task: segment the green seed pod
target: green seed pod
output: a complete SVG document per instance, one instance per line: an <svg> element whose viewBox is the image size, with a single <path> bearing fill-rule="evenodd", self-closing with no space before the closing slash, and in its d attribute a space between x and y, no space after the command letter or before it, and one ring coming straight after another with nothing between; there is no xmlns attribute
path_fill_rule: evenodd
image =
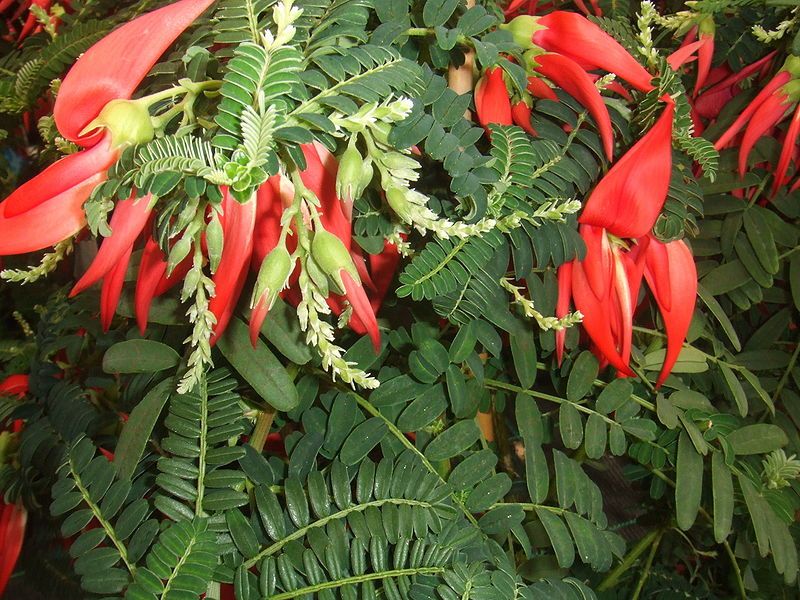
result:
<svg viewBox="0 0 800 600"><path fill-rule="evenodd" d="M98 117L91 122L81 133L83 134L99 128L107 128L111 134L112 144L116 147L147 143L155 138L155 133L149 112L146 106L136 101L117 99L109 102L101 111Z"/></svg>
<svg viewBox="0 0 800 600"><path fill-rule="evenodd" d="M348 272L355 281L360 282L360 279L347 249L339 238L327 231L321 230L314 234L311 251L313 259L324 273L343 291L344 286L341 276L341 270Z"/></svg>
<svg viewBox="0 0 800 600"><path fill-rule="evenodd" d="M363 190L360 185L364 160L360 153L355 146L351 144L342 155L339 164L336 183L336 193L339 198L350 200L354 200L360 195Z"/></svg>
<svg viewBox="0 0 800 600"><path fill-rule="evenodd" d="M386 198L389 205L392 209L403 221L407 222L411 221L411 204L406 197L406 191L402 188L394 186L386 190Z"/></svg>
<svg viewBox="0 0 800 600"><path fill-rule="evenodd" d="M175 267L184 260L191 250L193 241L191 237L184 235L181 239L176 242L170 251L168 259L168 267L167 271L170 275L175 268Z"/></svg>
<svg viewBox="0 0 800 600"><path fill-rule="evenodd" d="M266 301L267 308L271 309L278 295L285 287L292 270L294 263L289 253L284 246L277 246L267 256L262 263L259 272L251 301L251 308L255 307L260 301Z"/></svg>
<svg viewBox="0 0 800 600"><path fill-rule="evenodd" d="M210 268L212 273L216 272L221 259L224 245L224 237L222 225L217 212L213 210L211 219L206 228L206 239Z"/></svg>

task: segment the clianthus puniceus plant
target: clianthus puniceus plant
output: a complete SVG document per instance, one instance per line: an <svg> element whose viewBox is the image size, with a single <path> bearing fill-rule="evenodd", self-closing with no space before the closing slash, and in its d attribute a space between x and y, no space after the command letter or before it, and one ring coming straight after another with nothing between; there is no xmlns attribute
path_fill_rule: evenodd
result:
<svg viewBox="0 0 800 600"><path fill-rule="evenodd" d="M38 2L2 2L4 54L0 62L0 249L4 322L0 342L0 596L9 598L250 599L776 598L797 596L800 422L800 255L798 169L800 26L796 8L776 2L476 2L463 0L170 0Z"/></svg>

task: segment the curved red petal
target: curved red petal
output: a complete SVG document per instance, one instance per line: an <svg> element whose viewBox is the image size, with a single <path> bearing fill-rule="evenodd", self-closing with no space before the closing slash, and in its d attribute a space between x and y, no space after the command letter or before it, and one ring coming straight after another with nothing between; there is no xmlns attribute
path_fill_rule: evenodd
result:
<svg viewBox="0 0 800 600"><path fill-rule="evenodd" d="M490 124L511 125L513 121L510 96L503 77L503 70L499 67L494 67L486 70L475 90L474 99L478 121L485 128Z"/></svg>
<svg viewBox="0 0 800 600"><path fill-rule="evenodd" d="M753 114L746 128L740 144L738 166L739 172L742 177L747 170L747 162L750 153L756 142L773 127L782 120L791 104L785 93L776 92L764 101Z"/></svg>
<svg viewBox="0 0 800 600"><path fill-rule="evenodd" d="M27 520L27 512L22 505L16 503L3 506L3 514L0 543L0 597L2 597L20 554L22 548Z"/></svg>
<svg viewBox="0 0 800 600"><path fill-rule="evenodd" d="M565 317L568 313L572 296L571 289L573 262L569 262L561 265L558 270L558 292L555 315L559 319ZM562 365L566 334L566 329L562 329L555 332L555 347L558 365Z"/></svg>
<svg viewBox="0 0 800 600"><path fill-rule="evenodd" d="M80 136L82 132L92 120L96 118L105 105L113 99L129 99L157 61L181 34L212 4L215 0L182 0L143 15L117 28L91 47L82 55L64 78L54 108L54 116L57 128L66 139L85 145L96 141L98 135Z"/></svg>
<svg viewBox="0 0 800 600"><path fill-rule="evenodd" d="M668 103L664 111L654 125L610 170L594 189L585 205L579 223L606 228L610 234L625 238L638 238L648 234L665 203L672 171L672 129L674 104Z"/></svg>
<svg viewBox="0 0 800 600"><path fill-rule="evenodd" d="M105 275L101 288L100 309L101 323L104 332L109 330L118 306L125 280L126 273L132 252L133 246L131 245L109 272Z"/></svg>
<svg viewBox="0 0 800 600"><path fill-rule="evenodd" d="M673 71L677 71L681 67L688 62L694 60L693 55L703 46L705 42L701 40L683 45L678 49L670 54L667 58L667 62L669 66Z"/></svg>
<svg viewBox="0 0 800 600"><path fill-rule="evenodd" d="M787 130L780 154L779 160L775 169L772 190L773 197L778 190L787 180L787 176L789 165L796 149L798 137L800 133L800 104L797 104L793 117Z"/></svg>
<svg viewBox="0 0 800 600"><path fill-rule="evenodd" d="M112 234L104 239L97 254L87 270L75 285L70 293L71 298L87 289L101 279L116 266L129 250L146 225L152 209L150 195L136 199L134 190L131 197L118 203L109 223Z"/></svg>
<svg viewBox="0 0 800 600"><path fill-rule="evenodd" d="M261 327L268 314L269 308L265 299L261 299L252 310L249 325L250 340L253 347L255 347L259 338Z"/></svg>
<svg viewBox="0 0 800 600"><path fill-rule="evenodd" d="M548 85L539 77L528 77L528 90L534 97L544 99L555 101L558 101L558 97L553 89Z"/></svg>
<svg viewBox="0 0 800 600"><path fill-rule="evenodd" d="M27 393L29 388L29 376L24 374L16 374L6 377L0 384L0 395L23 395Z"/></svg>
<svg viewBox="0 0 800 600"><path fill-rule="evenodd" d="M340 272L342 281L344 285L347 299L350 303L353 309L353 315L358 317L371 339L376 353L380 351L380 335L375 314L364 289L362 285L354 280L347 271L343 270Z"/></svg>
<svg viewBox="0 0 800 600"><path fill-rule="evenodd" d="M274 176L262 185L257 192L257 210L254 230L252 270L258 271L264 259L277 245L280 238L283 207L280 193L275 189L279 182L279 176Z"/></svg>
<svg viewBox="0 0 800 600"><path fill-rule="evenodd" d="M159 283L165 275L168 266L163 252L156 241L151 236L146 243L141 256L135 290L134 305L136 319L140 330L143 334L147 327L150 308Z"/></svg>
<svg viewBox="0 0 800 600"><path fill-rule="evenodd" d="M50 247L78 233L86 224L85 214L82 207L94 188L105 179L105 174L98 174L27 211L14 217L0 217L0 256L29 253ZM4 208L4 203L0 203L0 215Z"/></svg>
<svg viewBox="0 0 800 600"><path fill-rule="evenodd" d="M234 310L246 278L253 247L253 237L257 205L257 201L252 199L242 204L232 198L226 188L224 193L223 208L225 213L224 230L224 245L221 259L213 278L216 293L209 303L209 310L216 316L217 320L212 339L212 344L222 335Z"/></svg>
<svg viewBox="0 0 800 600"><path fill-rule="evenodd" d="M558 54L544 54L536 57L538 65L536 70L562 88L569 94L586 107L597 125L602 140L605 153L610 161L613 156L613 132L607 107L597 87L583 69L573 61Z"/></svg>
<svg viewBox="0 0 800 600"><path fill-rule="evenodd" d="M612 37L595 24L579 14L563 11L555 11L539 18L538 23L546 28L535 32L533 38L534 43L547 50L573 59L581 65L614 73L637 89L648 92L654 88L651 82L652 76L630 53Z"/></svg>
<svg viewBox="0 0 800 600"><path fill-rule="evenodd" d="M42 172L35 177L20 186L5 200L3 214L7 217L14 217L31 209L77 185L98 173L105 172L119 157L119 150L110 148L110 137L107 136L105 140L90 149L67 156L49 166Z"/></svg>
<svg viewBox="0 0 800 600"><path fill-rule="evenodd" d="M533 137L538 137L538 134L532 126L531 121L532 108L524 101L520 100L512 105L512 117L514 124L522 128Z"/></svg>
<svg viewBox="0 0 800 600"><path fill-rule="evenodd" d="M663 244L655 239L651 241L645 268L645 276L663 316L667 334L667 350L664 363L657 379L657 386L661 386L671 371L680 353L694 313L697 290L697 273L692 253L683 240ZM655 252L665 252L669 265L669 286L671 290L671 306L668 310L662 302L663 275L652 268L650 257Z"/></svg>
<svg viewBox="0 0 800 600"><path fill-rule="evenodd" d="M701 40L705 43L698 49L698 57L697 74L693 96L696 96L705 84L708 78L714 53L715 43L715 39L713 34L701 34Z"/></svg>
<svg viewBox="0 0 800 600"><path fill-rule="evenodd" d="M776 91L791 80L791 74L786 71L781 71L763 88L715 143L714 145L717 151L727 147L739 131L748 124L756 112L764 102L768 100Z"/></svg>

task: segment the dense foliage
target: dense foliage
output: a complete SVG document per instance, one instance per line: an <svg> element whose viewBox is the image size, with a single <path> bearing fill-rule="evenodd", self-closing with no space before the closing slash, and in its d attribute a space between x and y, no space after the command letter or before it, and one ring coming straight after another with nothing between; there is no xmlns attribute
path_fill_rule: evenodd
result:
<svg viewBox="0 0 800 600"><path fill-rule="evenodd" d="M561 2L430 0L74 0L67 2L0 2L5 19L0 66L0 249L3 262L0 382L0 583L9 598L171 599L284 599L798 598L797 514L800 507L800 337L800 197L798 173L800 14L791 1Z"/></svg>

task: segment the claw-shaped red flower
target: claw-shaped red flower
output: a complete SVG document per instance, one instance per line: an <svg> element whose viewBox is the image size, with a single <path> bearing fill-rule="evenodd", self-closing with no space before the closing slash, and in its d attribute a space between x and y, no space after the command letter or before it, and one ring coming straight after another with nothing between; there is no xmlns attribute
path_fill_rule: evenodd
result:
<svg viewBox="0 0 800 600"><path fill-rule="evenodd" d="M150 140L153 132L147 107L129 99L158 59L182 32L205 10L212 4L213 0L182 0L137 18L115 30L89 49L75 64L63 80L54 108L55 123L62 136L87 149L56 162L34 178L21 186L0 204L0 255L20 254L45 248L77 233L86 224L82 206L94 187L104 179L106 171L117 159L125 145Z"/></svg>
<svg viewBox="0 0 800 600"><path fill-rule="evenodd" d="M475 88L474 97L478 121L485 129L491 124L511 125L513 121L511 99L503 77L503 69L499 67L493 67L486 70Z"/></svg>
<svg viewBox="0 0 800 600"><path fill-rule="evenodd" d="M649 232L662 208L668 191L672 168L671 145L674 105L670 98L665 98L667 104L662 114L650 130L623 156L616 163L596 186L586 203L578 222L604 228L619 238L641 238Z"/></svg>

